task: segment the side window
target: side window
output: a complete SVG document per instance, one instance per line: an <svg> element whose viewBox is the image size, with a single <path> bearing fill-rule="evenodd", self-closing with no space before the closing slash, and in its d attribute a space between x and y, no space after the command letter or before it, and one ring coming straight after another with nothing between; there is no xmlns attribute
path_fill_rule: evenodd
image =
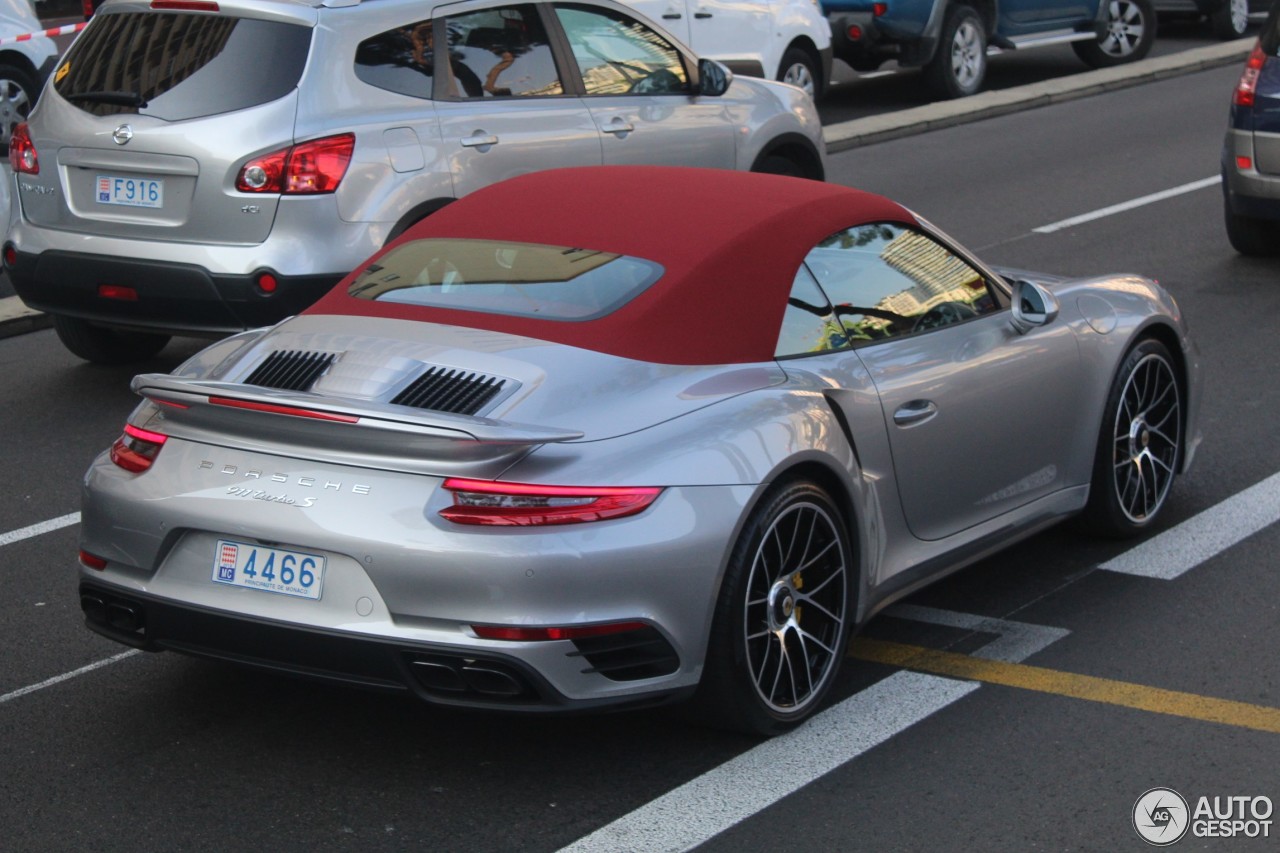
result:
<svg viewBox="0 0 1280 853"><path fill-rule="evenodd" d="M532 5L520 5L478 11L445 19L442 26L447 34L448 51L437 65L439 72L435 90L436 97L444 99L482 99L500 97L528 97L561 95L564 89L554 61L551 48L536 7Z"/></svg>
<svg viewBox="0 0 1280 853"><path fill-rule="evenodd" d="M846 348L848 341L840 323L835 316L831 305L807 268L801 266L796 275L784 315L778 342L775 351L775 357L791 357L824 352Z"/></svg>
<svg viewBox="0 0 1280 853"><path fill-rule="evenodd" d="M355 61L355 73L360 80L373 86L401 94L422 98L431 98L433 85L432 22L428 20L386 31L362 42L357 47Z"/></svg>
<svg viewBox="0 0 1280 853"><path fill-rule="evenodd" d="M939 243L924 234L896 224L878 223L858 226L834 234L820 242L805 259L807 265L830 298L852 344L904 335L956 323L998 310L982 275Z"/></svg>
<svg viewBox="0 0 1280 853"><path fill-rule="evenodd" d="M556 13L569 41L588 95L687 93L690 88L680 52L655 31L624 14L606 8L557 5Z"/></svg>

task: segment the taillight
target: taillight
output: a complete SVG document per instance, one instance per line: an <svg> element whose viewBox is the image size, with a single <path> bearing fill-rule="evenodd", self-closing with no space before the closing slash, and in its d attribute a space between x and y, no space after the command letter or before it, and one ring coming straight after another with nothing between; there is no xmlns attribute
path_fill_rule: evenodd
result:
<svg viewBox="0 0 1280 853"><path fill-rule="evenodd" d="M211 0L152 0L150 5L152 9L163 10L195 11L220 12L219 4Z"/></svg>
<svg viewBox="0 0 1280 853"><path fill-rule="evenodd" d="M28 123L22 122L15 126L11 137L9 149L9 160L12 170L18 173L39 174L39 164L36 150L30 136Z"/></svg>
<svg viewBox="0 0 1280 853"><path fill-rule="evenodd" d="M478 638L511 641L546 641L579 639L596 637L645 629L649 626L640 622L620 622L586 626L548 627L531 627L496 625L471 625Z"/></svg>
<svg viewBox="0 0 1280 853"><path fill-rule="evenodd" d="M330 193L337 189L347 170L354 147L354 134L347 133L299 144L264 155L246 163L237 176L236 187L240 192L255 193L308 194Z"/></svg>
<svg viewBox="0 0 1280 853"><path fill-rule="evenodd" d="M94 13L94 5L93 0L83 0L82 5L82 10L85 20L91 18Z"/></svg>
<svg viewBox="0 0 1280 853"><path fill-rule="evenodd" d="M641 512L655 500L663 489L652 487L563 487L449 478L442 485L454 495L454 504L440 511L441 517L459 524L513 526L534 526L590 522L633 515Z"/></svg>
<svg viewBox="0 0 1280 853"><path fill-rule="evenodd" d="M106 559L81 549L78 554L79 562L87 568L99 571L105 570L108 563Z"/></svg>
<svg viewBox="0 0 1280 853"><path fill-rule="evenodd" d="M137 473L143 472L151 467L167 439L165 435L145 430L126 424L123 434L111 447L110 456L112 462L123 469Z"/></svg>
<svg viewBox="0 0 1280 853"><path fill-rule="evenodd" d="M878 17L885 15L888 10L888 3L884 2L874 2L872 8L873 16Z"/></svg>
<svg viewBox="0 0 1280 853"><path fill-rule="evenodd" d="M1262 69L1268 58L1259 41L1255 45L1247 61L1235 91L1233 101L1236 106L1247 107L1253 107L1255 102L1257 83Z"/></svg>

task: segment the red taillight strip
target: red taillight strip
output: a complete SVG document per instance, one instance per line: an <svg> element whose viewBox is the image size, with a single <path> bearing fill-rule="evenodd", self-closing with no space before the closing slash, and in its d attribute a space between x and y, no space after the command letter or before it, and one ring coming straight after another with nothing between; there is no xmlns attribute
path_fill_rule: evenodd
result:
<svg viewBox="0 0 1280 853"><path fill-rule="evenodd" d="M98 571L105 570L108 563L106 559L92 554L82 549L79 552L79 562L87 568Z"/></svg>
<svg viewBox="0 0 1280 853"><path fill-rule="evenodd" d="M454 493L455 503L439 512L442 517L458 524L504 526L534 526L582 523L629 516L640 513L656 500L662 489L658 487L597 487L555 486L450 478L443 483L445 489ZM483 496L514 499L510 505L480 503L475 499ZM578 503L565 505L552 503L557 499L578 499Z"/></svg>
<svg viewBox="0 0 1280 853"><path fill-rule="evenodd" d="M150 8L160 10L202 11L215 12L221 11L218 3L210 0L152 0Z"/></svg>
<svg viewBox="0 0 1280 853"><path fill-rule="evenodd" d="M165 435L136 427L126 423L122 436L110 447L109 458L117 466L132 473L142 473L150 468L167 439Z"/></svg>
<svg viewBox="0 0 1280 853"><path fill-rule="evenodd" d="M476 635L483 639L514 641L540 641L569 640L602 636L644 629L650 627L644 623L634 621L587 626L549 627L533 627L486 625L471 625Z"/></svg>
<svg viewBox="0 0 1280 853"><path fill-rule="evenodd" d="M1255 45L1247 61L1236 88L1233 101L1236 106L1253 107L1255 103L1257 85L1262 69L1268 58L1259 41Z"/></svg>
<svg viewBox="0 0 1280 853"><path fill-rule="evenodd" d="M346 423L359 423L360 417L288 406L210 396L208 399L210 404L234 408L327 421Z"/></svg>
<svg viewBox="0 0 1280 853"><path fill-rule="evenodd" d="M124 433L134 438L151 443L159 445L163 445L167 440L168 436L136 427L130 424L126 424L124 428Z"/></svg>

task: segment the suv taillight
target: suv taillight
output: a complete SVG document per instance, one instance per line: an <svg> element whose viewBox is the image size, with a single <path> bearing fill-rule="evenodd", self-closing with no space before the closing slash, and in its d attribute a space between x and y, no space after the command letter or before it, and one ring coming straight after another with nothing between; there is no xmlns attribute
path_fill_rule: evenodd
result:
<svg viewBox="0 0 1280 853"><path fill-rule="evenodd" d="M15 125L10 142L9 151L9 162L14 172L32 174L39 174L39 165L37 153L29 133L29 129L26 121Z"/></svg>
<svg viewBox="0 0 1280 853"><path fill-rule="evenodd" d="M236 178L236 190L249 193L315 194L335 192L345 174L354 148L354 134L347 133L302 143L261 156L245 164Z"/></svg>
<svg viewBox="0 0 1280 853"><path fill-rule="evenodd" d="M1259 41L1254 47L1247 61L1235 91L1233 101L1236 106L1247 107L1254 107L1257 84L1261 71L1268 58Z"/></svg>

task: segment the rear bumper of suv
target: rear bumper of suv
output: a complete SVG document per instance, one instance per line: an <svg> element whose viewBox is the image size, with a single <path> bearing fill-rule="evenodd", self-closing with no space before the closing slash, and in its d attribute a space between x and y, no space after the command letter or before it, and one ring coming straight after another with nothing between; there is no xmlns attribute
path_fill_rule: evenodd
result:
<svg viewBox="0 0 1280 853"><path fill-rule="evenodd" d="M1280 175L1265 174L1257 170L1252 133L1232 129L1228 131L1221 158L1224 191L1231 213L1256 219L1280 220ZM1236 157L1246 157L1252 165L1247 168L1241 168Z"/></svg>
<svg viewBox="0 0 1280 853"><path fill-rule="evenodd" d="M77 317L115 327L181 334L223 334L273 324L308 307L336 283L345 273L285 276L266 268L247 274L214 274L200 265L123 258L53 249L36 254L22 252L9 243L6 247L6 270L18 295L31 308L52 314ZM268 273L275 279L275 289L268 294L260 285L261 274Z"/></svg>

